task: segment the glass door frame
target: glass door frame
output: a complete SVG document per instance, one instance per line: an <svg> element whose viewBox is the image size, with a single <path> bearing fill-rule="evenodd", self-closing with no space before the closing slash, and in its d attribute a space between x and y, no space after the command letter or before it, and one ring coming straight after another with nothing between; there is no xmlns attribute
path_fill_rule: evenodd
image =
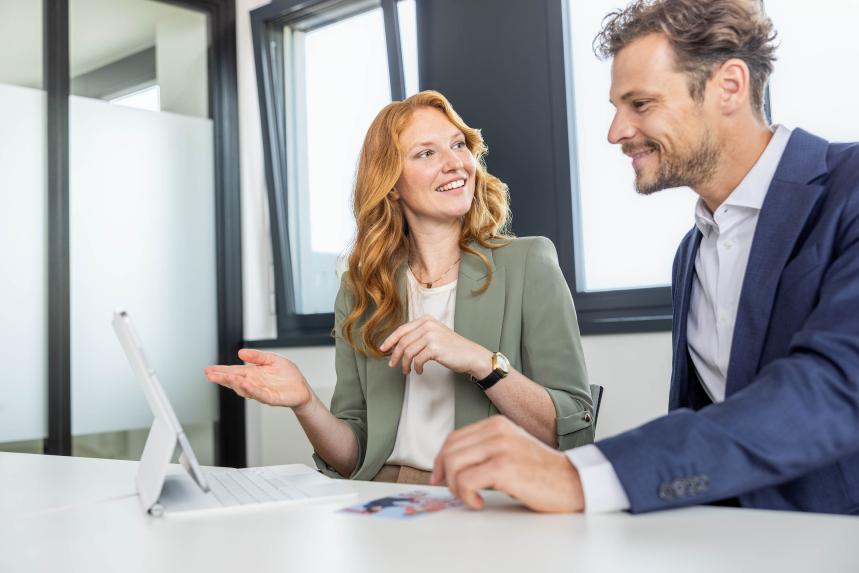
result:
<svg viewBox="0 0 859 573"><path fill-rule="evenodd" d="M44 86L47 96L48 277L48 434L44 444L44 454L72 455L71 403L69 189L69 97L70 93L69 60L69 0L43 0ZM243 345L243 329L240 192L235 0L157 0L165 3L204 12L208 15L209 38L208 58L209 108L214 130L217 297L218 361L223 364L238 364L237 352ZM215 433L215 458L218 465L241 467L246 465L245 419L244 400L231 391L218 387L218 420Z"/></svg>

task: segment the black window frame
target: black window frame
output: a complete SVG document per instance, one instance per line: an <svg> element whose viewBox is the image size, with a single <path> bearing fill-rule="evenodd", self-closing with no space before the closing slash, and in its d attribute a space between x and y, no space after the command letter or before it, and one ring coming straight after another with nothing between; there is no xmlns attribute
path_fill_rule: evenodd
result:
<svg viewBox="0 0 859 573"><path fill-rule="evenodd" d="M48 232L48 433L44 443L44 454L72 455L70 345L69 192L69 99L71 84L69 73L69 0L43 0L44 89L46 93L47 142L46 153ZM238 364L237 352L243 345L243 327L240 194L235 0L158 0L162 2L205 13L208 17L208 64L209 116L213 121L214 141L217 310L217 350L219 363ZM245 420L244 399L224 388L218 388L219 419L215 426L215 460L218 465L241 467L246 465Z"/></svg>
<svg viewBox="0 0 859 573"><path fill-rule="evenodd" d="M250 12L259 101L274 272L274 288L277 330L276 339L248 341L247 345L261 348L334 345L334 340L331 334L334 323L334 313L300 314L296 313L289 239L287 177L287 130L284 88L286 84L284 60L283 29L288 26L305 31L325 26L379 7L383 10L388 66L392 100L402 100L405 96L405 86L397 9L398 0L276 0Z"/></svg>

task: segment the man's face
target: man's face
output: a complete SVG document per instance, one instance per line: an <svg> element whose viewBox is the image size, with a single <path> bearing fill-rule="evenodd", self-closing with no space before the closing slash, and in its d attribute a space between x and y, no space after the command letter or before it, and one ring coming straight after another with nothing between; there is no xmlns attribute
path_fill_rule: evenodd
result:
<svg viewBox="0 0 859 573"><path fill-rule="evenodd" d="M610 100L617 109L608 134L608 140L613 144L620 144L624 153L632 158L632 165L636 175L635 187L640 194L650 194L665 188L688 186L694 188L706 183L715 171L721 151L713 137L714 113L709 109L706 94L703 102L696 101L690 94L687 75L674 69L674 53L664 35L656 33L635 40L617 53L613 61Z"/></svg>

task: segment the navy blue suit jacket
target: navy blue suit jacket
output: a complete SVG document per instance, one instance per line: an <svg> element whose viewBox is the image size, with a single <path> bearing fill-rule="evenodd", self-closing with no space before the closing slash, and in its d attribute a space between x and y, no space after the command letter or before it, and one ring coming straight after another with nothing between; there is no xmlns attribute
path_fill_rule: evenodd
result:
<svg viewBox="0 0 859 573"><path fill-rule="evenodd" d="M726 400L713 405L701 387L688 354L686 329L695 258L702 235L695 227L683 240L675 257L673 279L673 364L668 415L597 444L614 467L636 513L738 497L742 506L859 515L859 144L832 144L799 129L793 131L768 191L759 216L740 297L727 376Z"/></svg>

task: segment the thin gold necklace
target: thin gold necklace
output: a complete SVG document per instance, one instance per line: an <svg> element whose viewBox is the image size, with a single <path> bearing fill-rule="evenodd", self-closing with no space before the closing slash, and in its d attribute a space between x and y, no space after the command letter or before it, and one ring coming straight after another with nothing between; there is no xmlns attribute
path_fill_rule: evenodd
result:
<svg viewBox="0 0 859 573"><path fill-rule="evenodd" d="M410 262L407 264L413 275L418 281L418 282L423 284L427 289L431 289L433 284L437 282L446 276L461 260L462 256L461 256L437 278L431 281L425 281L421 279L412 267Z"/></svg>

